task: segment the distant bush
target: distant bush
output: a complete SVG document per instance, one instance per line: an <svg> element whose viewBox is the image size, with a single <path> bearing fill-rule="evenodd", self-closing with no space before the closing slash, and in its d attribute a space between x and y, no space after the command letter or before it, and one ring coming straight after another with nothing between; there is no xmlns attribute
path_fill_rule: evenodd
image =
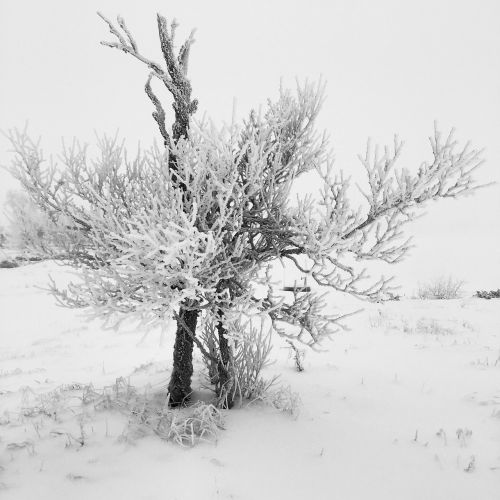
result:
<svg viewBox="0 0 500 500"><path fill-rule="evenodd" d="M451 277L441 277L431 282L420 284L417 293L418 298L427 300L430 299L437 299L444 300L460 298L462 295L462 290L464 281L458 280L450 276Z"/></svg>
<svg viewBox="0 0 500 500"><path fill-rule="evenodd" d="M486 299L499 298L500 298L500 289L496 290L486 291L477 291L476 294L477 297Z"/></svg>
<svg viewBox="0 0 500 500"><path fill-rule="evenodd" d="M14 268L19 267L19 264L17 262L13 261L6 260L2 260L1 262L0 260L0 268Z"/></svg>
<svg viewBox="0 0 500 500"><path fill-rule="evenodd" d="M24 191L8 191L7 195L5 213L10 222L8 244L13 248L27 252L33 257L41 255L57 257L66 254L69 248L75 249L80 244L80 236L77 231L73 231L66 218L57 213L43 213ZM2 240L2 232L0 227L0 248Z"/></svg>
<svg viewBox="0 0 500 500"><path fill-rule="evenodd" d="M10 191L7 193L6 210L6 214L10 222L10 228L9 232L12 246L20 250L30 249L34 246L46 245L50 231L51 222L48 216L41 212L25 193L18 191Z"/></svg>

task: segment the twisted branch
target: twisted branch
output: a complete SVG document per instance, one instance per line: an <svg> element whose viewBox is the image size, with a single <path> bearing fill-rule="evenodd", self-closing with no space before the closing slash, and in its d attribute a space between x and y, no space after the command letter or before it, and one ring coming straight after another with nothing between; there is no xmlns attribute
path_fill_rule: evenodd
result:
<svg viewBox="0 0 500 500"><path fill-rule="evenodd" d="M146 57L139 52L138 46L132 34L121 17L117 17L118 28L99 11L98 14L108 26L111 34L118 40L114 42L102 41L102 45L120 50L131 55L143 63L152 71L148 77L145 87L145 92L156 108L153 117L158 125L166 147L171 147L171 141L165 123L165 113L158 98L153 92L151 86L151 80L153 76L161 80L174 99L172 105L175 115L175 119L172 125L172 134L174 142L183 137L187 136L190 116L195 113L198 103L196 99L191 99L192 88L187 75L188 64L191 45L194 43L194 30L181 47L177 55L174 51L174 41L177 24L175 20L171 23L170 31L166 18L157 13L157 22L161 48L166 67Z"/></svg>

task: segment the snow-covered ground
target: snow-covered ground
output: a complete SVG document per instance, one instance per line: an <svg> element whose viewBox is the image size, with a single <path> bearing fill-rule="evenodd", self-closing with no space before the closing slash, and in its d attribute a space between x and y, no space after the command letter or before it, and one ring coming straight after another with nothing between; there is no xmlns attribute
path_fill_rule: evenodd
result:
<svg viewBox="0 0 500 500"><path fill-rule="evenodd" d="M97 320L89 321L78 312L58 307L53 298L37 287L46 285L48 272L62 278L65 270L51 263L43 262L15 269L0 269L0 498L5 499L250 499L363 499L487 500L500 499L500 300L465 299L446 301L403 300L399 302L363 305L366 310L349 320L351 330L338 334L323 353L306 352L304 372L297 372L285 343L277 337L273 352L276 361L263 375L281 374L280 384L289 386L302 398L301 413L295 417L258 403L225 412L225 427L215 442L184 448L151 435L124 438L128 420L117 411L89 412L81 405L82 387L90 383L97 389L112 385L121 376L138 388L150 382L150 391L159 390L168 383L172 338L153 331L145 336L131 324L118 331L106 329ZM328 302L344 311L361 307L356 300L331 296ZM45 398L51 398L53 416L27 412ZM195 385L203 383L202 362L196 361ZM84 446L77 442L83 435Z"/></svg>

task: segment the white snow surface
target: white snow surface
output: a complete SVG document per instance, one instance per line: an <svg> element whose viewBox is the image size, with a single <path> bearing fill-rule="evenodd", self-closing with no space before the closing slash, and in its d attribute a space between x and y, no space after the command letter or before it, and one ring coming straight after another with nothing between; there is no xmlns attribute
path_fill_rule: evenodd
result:
<svg viewBox="0 0 500 500"><path fill-rule="evenodd" d="M53 298L40 288L46 285L48 272L58 280L66 279L69 270L47 261L14 269L0 269L0 498L7 500L36 499L170 499L319 499L421 500L500 499L500 301L472 298L444 301L403 300L381 304L360 304L365 310L347 321L351 330L337 334L322 353L306 351L304 372L297 372L284 341L276 337L272 354L277 361L265 370L265 378L280 372L280 383L299 393L302 402L299 415L294 417L259 402L224 411L225 425L217 441L184 448L153 435L127 440L120 439L128 420L117 411L106 410L85 414L78 389L66 391L68 399L60 403L73 410L57 416L22 416L20 410L39 395L69 384L92 384L98 389L113 383L123 376L134 386L160 390L167 385L171 366L172 329L166 336L154 331L145 336L139 328L125 323L119 330L105 329L100 321L87 319L82 312L58 307ZM331 295L328 306L346 312L361 307L353 298ZM51 431L79 434L81 421L86 435L83 447ZM199 391L204 379L202 361L197 353L193 388ZM13 443L30 443L17 449Z"/></svg>

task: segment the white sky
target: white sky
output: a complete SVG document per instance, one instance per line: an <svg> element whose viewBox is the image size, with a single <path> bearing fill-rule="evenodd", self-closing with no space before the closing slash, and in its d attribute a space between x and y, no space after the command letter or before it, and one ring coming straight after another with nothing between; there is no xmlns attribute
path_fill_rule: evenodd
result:
<svg viewBox="0 0 500 500"><path fill-rule="evenodd" d="M112 40L105 25L95 13L99 8L109 19L120 13L126 20L144 54L160 61L155 12L180 21L179 41L194 27L198 28L190 62L190 74L200 109L217 122L230 120L234 97L240 115L277 94L280 78L292 86L295 78L316 80L322 75L327 81L327 99L318 125L330 132L339 167L358 177L362 170L356 158L369 136L381 143L391 142L394 132L407 141L401 165L414 169L430 155L427 138L437 118L443 130L455 125L458 138L486 148L487 163L477 175L482 182L499 181L500 96L500 4L498 0L343 1L217 1L191 0L187 2L114 0L82 1L0 1L0 130L23 126L28 119L32 135L41 136L46 152L57 152L62 137L93 141L93 133L114 133L117 129L134 146L138 140L147 145L159 136L150 114L153 109L143 90L148 71L138 61L120 52L99 45L99 40ZM404 263L389 269L410 292L418 282L446 273L467 281L470 289L500 287L500 183L471 197L427 206L427 215L409 228L417 246ZM0 170L0 198L15 185L6 172ZM0 164L8 163L8 143L0 136Z"/></svg>

